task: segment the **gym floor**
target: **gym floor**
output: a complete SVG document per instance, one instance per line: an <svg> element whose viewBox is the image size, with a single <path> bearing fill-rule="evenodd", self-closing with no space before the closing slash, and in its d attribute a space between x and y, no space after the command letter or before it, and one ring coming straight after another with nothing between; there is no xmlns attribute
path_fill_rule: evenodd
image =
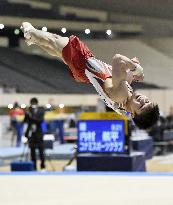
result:
<svg viewBox="0 0 173 205"><path fill-rule="evenodd" d="M164 205L162 204L172 205L173 201L172 189L173 179L173 175L165 174L166 175L153 174L127 173L78 173L78 174L71 172L64 174L55 172L54 174L43 174L39 175L35 174L24 173L9 175L5 175L1 174L0 179L0 192L1 196L0 201L2 205L49 205L47 204L56 205L58 204L63 205L69 205L73 204L78 205L107 205L105 204L114 205L116 204L121 205Z"/></svg>
<svg viewBox="0 0 173 205"><path fill-rule="evenodd" d="M122 173L118 172L107 173L105 172L96 172L90 173L62 171L68 160L52 160L50 164L49 160L46 163L47 167L47 171L56 171L54 172L39 172L33 173L25 172L27 173L19 172L20 173L10 172L10 166L4 166L0 167L0 204L5 205L46 205L50 204L70 205L68 204L83 205L103 205L107 204L112 205L118 204L119 205L164 205L162 204L172 205L173 201L172 189L173 179L173 158L173 154L163 156L155 156L153 159L146 161L147 173L126 172ZM75 160L71 166L76 166L76 162ZM40 163L38 160L38 168Z"/></svg>

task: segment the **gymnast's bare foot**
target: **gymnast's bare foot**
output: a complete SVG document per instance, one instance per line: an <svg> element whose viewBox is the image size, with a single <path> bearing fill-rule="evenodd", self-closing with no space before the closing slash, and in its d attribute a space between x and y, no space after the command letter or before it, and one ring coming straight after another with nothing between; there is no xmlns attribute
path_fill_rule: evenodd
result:
<svg viewBox="0 0 173 205"><path fill-rule="evenodd" d="M36 29L28 22L23 22L20 28L23 32L24 33L24 37L27 44L29 46L33 44L34 44L34 39L32 37L32 32Z"/></svg>

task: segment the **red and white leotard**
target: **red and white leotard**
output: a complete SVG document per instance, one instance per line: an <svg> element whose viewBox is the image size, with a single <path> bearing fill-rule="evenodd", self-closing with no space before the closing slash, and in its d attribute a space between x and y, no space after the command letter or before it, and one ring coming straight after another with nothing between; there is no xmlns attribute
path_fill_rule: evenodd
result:
<svg viewBox="0 0 173 205"><path fill-rule="evenodd" d="M95 58L94 56L87 46L75 36L70 36L68 44L65 46L62 52L62 56L65 63L68 65L70 73L74 79L78 82L88 83L92 83L92 84L100 96L100 97L106 104L109 107L116 111L117 111L120 106L120 104L111 100L111 99L107 94L104 89L104 83L107 78L112 77L112 67L109 65Z"/></svg>

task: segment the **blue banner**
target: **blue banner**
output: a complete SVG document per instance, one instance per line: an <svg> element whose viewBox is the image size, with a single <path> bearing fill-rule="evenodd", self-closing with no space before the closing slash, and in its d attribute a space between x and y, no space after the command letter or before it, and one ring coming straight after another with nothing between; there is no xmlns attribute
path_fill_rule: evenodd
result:
<svg viewBox="0 0 173 205"><path fill-rule="evenodd" d="M124 152L124 143L125 139L124 128L124 121L122 120L82 120L78 122L78 152L83 152L87 153L91 152L106 153L120 153Z"/></svg>

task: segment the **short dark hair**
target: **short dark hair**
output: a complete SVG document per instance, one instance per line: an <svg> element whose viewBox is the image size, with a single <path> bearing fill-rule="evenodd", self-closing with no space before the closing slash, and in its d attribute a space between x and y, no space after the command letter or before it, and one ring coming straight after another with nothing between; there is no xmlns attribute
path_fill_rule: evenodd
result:
<svg viewBox="0 0 173 205"><path fill-rule="evenodd" d="M35 98L31 98L30 103L31 104L38 104L38 99L34 97Z"/></svg>
<svg viewBox="0 0 173 205"><path fill-rule="evenodd" d="M15 102L13 107L15 108L19 108L19 106L18 102Z"/></svg>
<svg viewBox="0 0 173 205"><path fill-rule="evenodd" d="M137 127L141 129L147 129L151 127L156 123L159 118L159 108L157 104L153 104L153 106L149 108L142 113L141 114L137 114L135 113L133 120Z"/></svg>

